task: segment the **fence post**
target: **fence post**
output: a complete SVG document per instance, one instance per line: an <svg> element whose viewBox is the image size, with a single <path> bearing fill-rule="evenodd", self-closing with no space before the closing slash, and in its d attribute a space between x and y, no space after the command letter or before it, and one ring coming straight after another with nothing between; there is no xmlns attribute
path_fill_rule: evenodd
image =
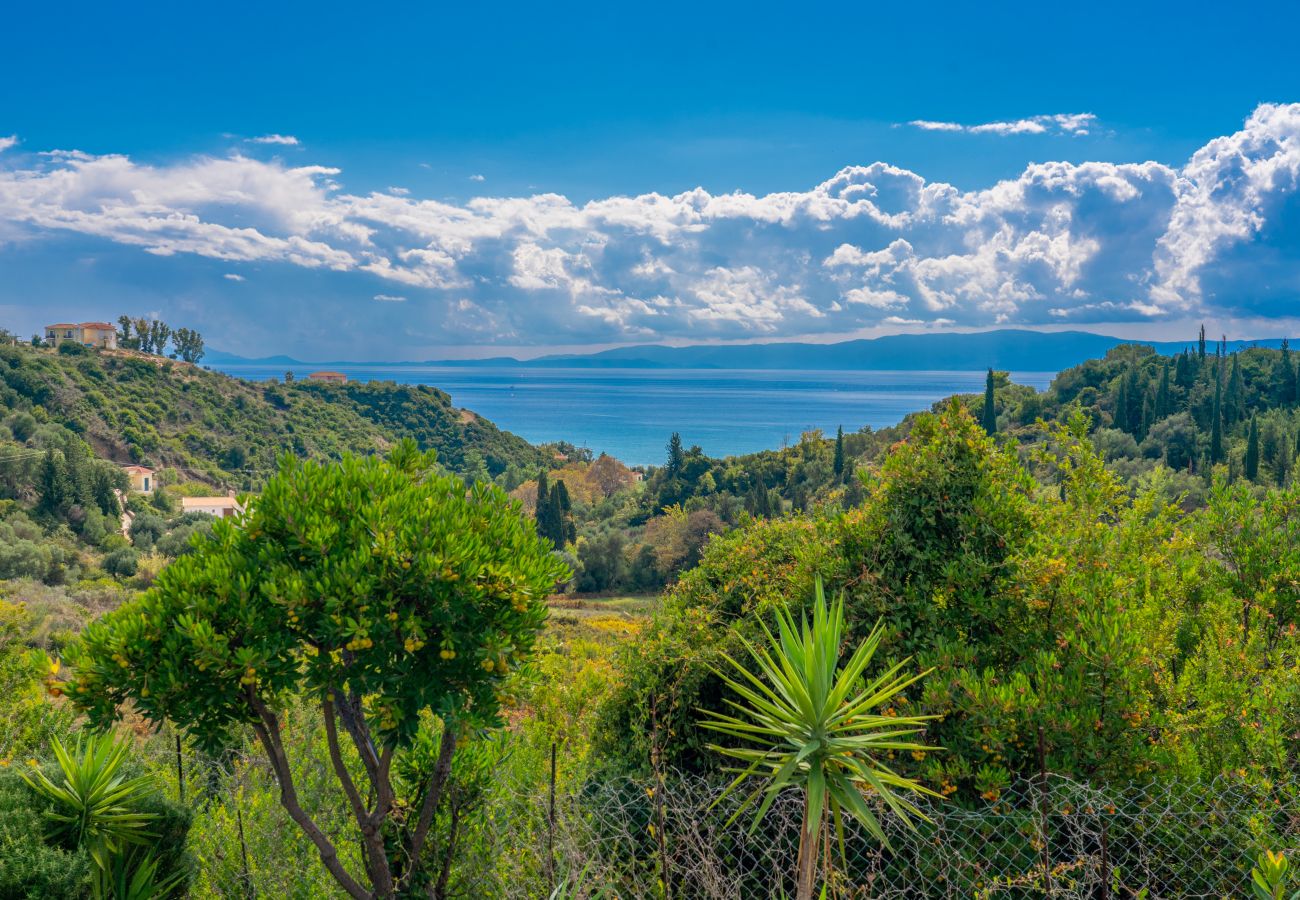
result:
<svg viewBox="0 0 1300 900"><path fill-rule="evenodd" d="M235 807L240 844L244 882L247 896L252 900L256 899L256 888L249 867L247 847L242 819L242 812L241 808L242 792L235 796Z"/></svg>
<svg viewBox="0 0 1300 900"><path fill-rule="evenodd" d="M551 746L548 812L547 857L547 866L548 880L553 887L556 883L555 876L555 861L554 844L556 813L557 743L553 741Z"/></svg>
<svg viewBox="0 0 1300 900"><path fill-rule="evenodd" d="M650 709L652 726L651 735L651 764L655 782L654 793L655 836L660 859L661 879L663 883L663 895L666 900L671 900L672 894L665 836L663 803L664 781L662 773L659 740L659 727L657 715L657 702L652 701Z"/></svg>
<svg viewBox="0 0 1300 900"><path fill-rule="evenodd" d="M1040 724L1037 728L1038 761L1039 765L1039 833L1041 848L1041 862L1043 869L1046 894L1050 898L1054 892L1051 868L1051 859L1049 843L1048 818L1048 811L1050 804L1044 733Z"/></svg>
<svg viewBox="0 0 1300 900"><path fill-rule="evenodd" d="M176 765L178 781L179 802L183 804L185 799L185 784L183 762L181 741L181 737L179 731L175 735L175 743Z"/></svg>

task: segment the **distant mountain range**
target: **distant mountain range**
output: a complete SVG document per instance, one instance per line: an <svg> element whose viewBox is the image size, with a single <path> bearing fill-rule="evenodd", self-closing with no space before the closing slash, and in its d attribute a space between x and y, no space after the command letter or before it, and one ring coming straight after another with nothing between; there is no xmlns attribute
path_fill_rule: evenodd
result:
<svg viewBox="0 0 1300 900"><path fill-rule="evenodd" d="M1103 355L1114 346L1135 341L1080 331L1050 332L1008 329L973 333L900 334L828 344L794 343L675 347L647 345L618 348L590 354L551 355L527 360L504 357L468 360L436 360L401 362L328 361L309 363L286 356L247 358L210 349L203 362L213 366L283 366L289 368L313 366L357 367L412 366L568 368L626 368L922 371L931 370L970 370L988 368L1013 371L1058 371ZM1165 355L1193 346L1196 340L1169 342L1146 342ZM1254 341L1229 341L1230 351L1252 346L1278 347L1280 338Z"/></svg>

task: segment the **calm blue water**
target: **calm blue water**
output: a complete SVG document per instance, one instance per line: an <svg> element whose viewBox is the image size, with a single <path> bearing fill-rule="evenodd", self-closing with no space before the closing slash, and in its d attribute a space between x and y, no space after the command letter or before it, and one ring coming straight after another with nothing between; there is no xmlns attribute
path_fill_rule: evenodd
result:
<svg viewBox="0 0 1300 900"><path fill-rule="evenodd" d="M909 412L927 409L936 401L955 393L983 392L984 371L889 372L849 371L491 368L402 366L335 366L354 380L386 380L433 385L449 393L457 406L472 410L534 443L564 440L615 456L630 464L660 464L671 432L679 431L686 446L697 444L713 457L752 452L797 442L802 432L816 427L831 435L841 424L847 432L896 424ZM284 377L284 367L222 365L213 367L234 376L256 380ZM1043 390L1055 373L1012 373L1013 381ZM311 368L294 373L303 378Z"/></svg>

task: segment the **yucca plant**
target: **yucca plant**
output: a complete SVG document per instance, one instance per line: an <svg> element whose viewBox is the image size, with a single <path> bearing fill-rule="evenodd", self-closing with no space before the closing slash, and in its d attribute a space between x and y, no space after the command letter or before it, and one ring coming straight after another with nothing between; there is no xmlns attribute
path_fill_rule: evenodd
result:
<svg viewBox="0 0 1300 900"><path fill-rule="evenodd" d="M128 779L122 772L128 749L125 743L117 743L110 734L90 735L81 733L71 752L56 738L52 745L62 778L56 783L37 767L23 779L39 794L53 802L54 807L48 814L57 832L67 836L78 846L85 848L101 871L111 869L113 858L123 853L128 846L145 844L151 836L146 829L153 816L139 811L139 799L152 788L152 780L147 775Z"/></svg>
<svg viewBox="0 0 1300 900"><path fill-rule="evenodd" d="M132 852L112 854L106 866L97 869L93 883L93 900L161 900L172 896L179 890L185 879L184 873L176 872L166 875L159 874L159 860L151 853L138 848Z"/></svg>
<svg viewBox="0 0 1300 900"><path fill-rule="evenodd" d="M906 739L923 731L930 716L884 715L881 710L897 700L900 693L929 673L907 674L908 658L870 679L866 674L884 634L880 622L841 666L841 647L845 632L843 596L828 605L820 576L816 580L811 622L805 612L799 625L786 607L776 610L777 635L763 626L765 646L744 643L757 673L726 655L730 672L715 671L742 702L727 700L734 714L704 710L703 727L750 744L738 747L710 745L713 750L745 763L718 801L755 779L762 782L747 793L731 821L757 804L751 831L756 829L780 793L790 787L803 790L804 806L797 870L797 900L812 900L818 854L829 847L830 835L826 819L832 821L844 857L844 813L861 823L874 838L888 846L887 837L866 795L873 795L910 827L924 815L905 795L916 794L940 795L893 771L883 760L887 753L936 749Z"/></svg>

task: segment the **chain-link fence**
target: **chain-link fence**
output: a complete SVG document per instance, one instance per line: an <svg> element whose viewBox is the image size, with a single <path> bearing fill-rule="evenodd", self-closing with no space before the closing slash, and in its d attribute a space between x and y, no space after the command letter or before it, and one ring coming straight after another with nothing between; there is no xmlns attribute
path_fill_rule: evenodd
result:
<svg viewBox="0 0 1300 900"><path fill-rule="evenodd" d="M843 858L837 848L826 863L841 898L1233 898L1249 896L1249 874L1257 855L1266 849L1291 853L1300 848L1300 803L1293 785L1257 785L1226 778L1200 784L1170 783L1094 788L1063 777L1051 776L1019 783L993 799L972 805L938 801L922 804L930 820L912 828L880 811L890 846L880 846L856 826L846 829ZM750 812L728 822L740 801L713 781L675 775L661 783L630 780L603 781L556 792L553 802L548 789L494 792L467 841L477 853L458 862L457 883L496 898L546 897L551 885L568 878L616 897L765 898L791 896L802 808L798 793L783 795L755 829Z"/></svg>
<svg viewBox="0 0 1300 900"><path fill-rule="evenodd" d="M1250 871L1263 851L1285 852L1300 866L1300 781L1272 783L1229 776L1203 782L1167 781L1094 787L1057 774L1017 782L989 800L918 800L928 819L911 828L875 804L889 843L881 846L854 823L845 828L844 844L822 859L821 878L837 887L836 898L895 900L1028 900L1034 898L1109 900L1214 900L1250 897ZM497 772L458 818L451 847L447 819L440 815L435 842L451 859L448 898L546 899L558 883L582 884L572 896L676 900L765 900L792 896L803 805L799 792L785 792L755 827L752 809L735 817L742 795L724 795L725 781L674 773L657 780L626 778L519 782ZM232 762L185 763L187 791L201 806L203 895L238 897L317 897L333 892L333 885L314 863L315 855L273 799L274 780L259 756L239 756ZM299 790L321 801L313 813L354 869L361 865L349 816L338 807L332 773L321 759L302 757ZM176 765L172 753L161 753L156 761L162 774ZM308 866L283 866L286 853L301 853Z"/></svg>

